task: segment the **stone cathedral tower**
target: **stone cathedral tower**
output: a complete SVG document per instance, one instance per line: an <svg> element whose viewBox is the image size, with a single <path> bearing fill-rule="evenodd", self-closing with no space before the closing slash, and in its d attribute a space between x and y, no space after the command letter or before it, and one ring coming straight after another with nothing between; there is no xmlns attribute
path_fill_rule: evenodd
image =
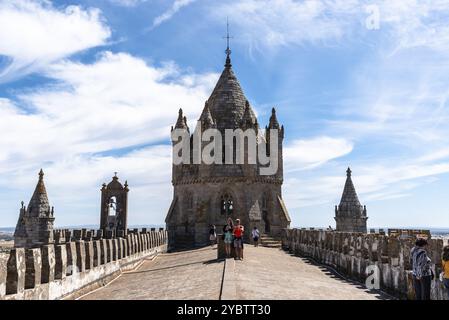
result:
<svg viewBox="0 0 449 320"><path fill-rule="evenodd" d="M347 172L347 177L344 188L341 200L339 205L335 207L336 231L351 232L360 232L367 233L367 218L366 206L361 205L351 178L352 171L349 167L346 172Z"/></svg>
<svg viewBox="0 0 449 320"><path fill-rule="evenodd" d="M14 247L20 247L31 248L53 243L54 208L50 206L44 182L44 174L41 168L39 175L39 179L31 199L27 207L25 207L23 201L14 235Z"/></svg>
<svg viewBox="0 0 449 320"><path fill-rule="evenodd" d="M181 247L200 246L208 243L208 231L211 224L216 225L219 234L228 217L233 219L240 218L242 223L245 227L245 238L248 239L251 229L256 225L263 234L278 235L283 228L289 227L291 221L282 197L283 169L282 147L284 135L284 127L280 126L273 107L266 133L270 128L279 130L278 141L278 171L272 175L260 175L260 164L248 164L246 160L244 164L185 164L173 165L172 174L172 183L174 187L174 196L165 221L169 232L171 247ZM258 134L258 141L269 145L269 136L260 134L259 125L255 114L250 104L246 98L232 68L229 47L226 51L226 60L225 67L211 95L205 103L203 110L198 121L202 131L208 128L214 128L220 131L224 137L225 129L253 129ZM187 119L180 108L174 129L186 130L192 139L194 138L187 124Z"/></svg>

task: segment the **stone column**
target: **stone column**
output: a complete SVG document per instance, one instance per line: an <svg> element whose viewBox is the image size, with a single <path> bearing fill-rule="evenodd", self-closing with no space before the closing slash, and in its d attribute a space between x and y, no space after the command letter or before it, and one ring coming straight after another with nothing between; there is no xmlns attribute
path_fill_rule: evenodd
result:
<svg viewBox="0 0 449 320"><path fill-rule="evenodd" d="M118 238L116 239L117 243L117 260L119 260L123 258L123 243L122 238Z"/></svg>
<svg viewBox="0 0 449 320"><path fill-rule="evenodd" d="M85 272L85 265L86 267L85 260L86 260L85 253L85 248L84 241L82 240L77 240L76 243L76 250L77 256L76 265L79 272Z"/></svg>
<svg viewBox="0 0 449 320"><path fill-rule="evenodd" d="M108 259L108 255L106 239L101 239L100 242L100 264L102 265L106 264Z"/></svg>
<svg viewBox="0 0 449 320"><path fill-rule="evenodd" d="M107 252L106 261L108 264L111 260L112 262L112 240L110 239L106 239L106 246Z"/></svg>
<svg viewBox="0 0 449 320"><path fill-rule="evenodd" d="M15 248L10 251L9 258L7 262L7 271L6 290L6 294L13 294L20 293L24 291L25 283L25 275L26 271L25 258L25 248Z"/></svg>
<svg viewBox="0 0 449 320"><path fill-rule="evenodd" d="M55 248L55 279L63 279L66 277L67 269L67 255L66 246L64 245L56 245Z"/></svg>
<svg viewBox="0 0 449 320"><path fill-rule="evenodd" d="M34 249L27 249L25 253L26 257L25 262L26 267L25 282L25 289L30 289L34 288L40 284L41 284L41 276L42 260L41 251L38 247Z"/></svg>
<svg viewBox="0 0 449 320"><path fill-rule="evenodd" d="M118 248L117 239L115 238L113 239L111 239L112 255L111 261L117 261L118 252Z"/></svg>
<svg viewBox="0 0 449 320"><path fill-rule="evenodd" d="M123 250L123 258L127 257L128 256L129 256L128 248L126 239L125 238L121 238Z"/></svg>
<svg viewBox="0 0 449 320"><path fill-rule="evenodd" d="M94 253L93 248L93 242L91 241L86 241L84 242L85 248L85 266L86 270L89 270L93 268Z"/></svg>
<svg viewBox="0 0 449 320"><path fill-rule="evenodd" d="M154 248L153 233L153 231L151 231L149 232L149 236L150 248L152 249Z"/></svg>
<svg viewBox="0 0 449 320"><path fill-rule="evenodd" d="M131 252L133 255L137 253L136 246L136 244L134 234L130 234L131 248Z"/></svg>
<svg viewBox="0 0 449 320"><path fill-rule="evenodd" d="M98 266L99 266L101 258L101 251L100 244L100 240L94 240L93 243L93 266L94 268Z"/></svg>
<svg viewBox="0 0 449 320"><path fill-rule="evenodd" d="M66 275L69 276L75 273L77 269L77 259L76 244L73 242L68 242L70 243L66 243L67 264L67 266Z"/></svg>
<svg viewBox="0 0 449 320"><path fill-rule="evenodd" d="M44 245L41 247L42 259L42 278L41 282L44 283L48 283L54 281L55 277L55 250L53 245Z"/></svg>
<svg viewBox="0 0 449 320"><path fill-rule="evenodd" d="M146 246L145 235L144 233L140 233L141 251L142 253L146 251Z"/></svg>
<svg viewBox="0 0 449 320"><path fill-rule="evenodd" d="M127 255L130 256L133 254L132 247L131 234L129 234L126 236L127 250Z"/></svg>
<svg viewBox="0 0 449 320"><path fill-rule="evenodd" d="M7 273L7 269L8 255L3 253L0 253L0 298L6 295L6 285Z"/></svg>

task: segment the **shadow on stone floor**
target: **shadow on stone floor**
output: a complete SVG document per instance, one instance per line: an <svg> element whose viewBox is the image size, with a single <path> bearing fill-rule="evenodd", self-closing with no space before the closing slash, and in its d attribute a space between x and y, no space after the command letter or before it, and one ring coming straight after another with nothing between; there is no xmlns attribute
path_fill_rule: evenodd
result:
<svg viewBox="0 0 449 320"><path fill-rule="evenodd" d="M198 261L187 263L182 264L178 264L170 266L158 268L151 269L141 270L126 272L123 274L133 274L148 273L158 271L167 270L182 267L200 264L206 264L218 263L223 262L223 260L211 259L213 260L202 261Z"/></svg>
<svg viewBox="0 0 449 320"><path fill-rule="evenodd" d="M213 259L206 261L205 261L202 263L206 265L218 263L225 261L225 259L221 258L219 259Z"/></svg>
<svg viewBox="0 0 449 320"><path fill-rule="evenodd" d="M331 268L324 265L318 263L311 258L298 256L287 252L287 254L291 256L302 260L304 263L315 266L327 276L343 283L348 284L356 288L364 291L367 293L374 295L375 298L379 300L390 300L394 297L389 296L386 294L377 290L369 289L361 283L355 280L344 277Z"/></svg>

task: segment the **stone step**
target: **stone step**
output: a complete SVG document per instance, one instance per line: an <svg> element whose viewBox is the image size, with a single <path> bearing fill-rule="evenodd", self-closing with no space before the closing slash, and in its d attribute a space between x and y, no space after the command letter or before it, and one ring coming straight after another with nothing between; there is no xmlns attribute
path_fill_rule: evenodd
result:
<svg viewBox="0 0 449 320"><path fill-rule="evenodd" d="M269 248L280 248L283 246L280 244L262 244L261 246Z"/></svg>

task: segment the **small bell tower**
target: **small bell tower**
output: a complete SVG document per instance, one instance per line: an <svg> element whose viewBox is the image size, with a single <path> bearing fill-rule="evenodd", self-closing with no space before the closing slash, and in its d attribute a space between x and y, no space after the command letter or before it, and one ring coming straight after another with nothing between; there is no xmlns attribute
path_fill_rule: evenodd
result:
<svg viewBox="0 0 449 320"><path fill-rule="evenodd" d="M120 230L126 235L127 225L127 213L128 194L129 190L127 180L123 186L120 182L116 172L111 182L107 185L104 183L101 190L101 216L100 227L103 231L105 235L107 231L112 231L114 236L118 234Z"/></svg>

